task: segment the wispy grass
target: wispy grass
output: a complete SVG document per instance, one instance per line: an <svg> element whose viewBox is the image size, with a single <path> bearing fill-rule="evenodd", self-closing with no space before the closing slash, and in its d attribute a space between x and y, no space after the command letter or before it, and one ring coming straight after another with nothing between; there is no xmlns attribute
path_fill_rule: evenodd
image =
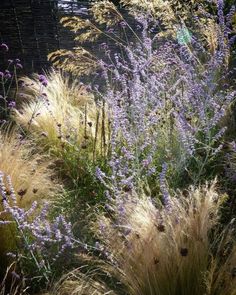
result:
<svg viewBox="0 0 236 295"><path fill-rule="evenodd" d="M133 196L121 204L112 206L103 217L99 216L95 231L99 241L95 244L100 257L103 257L103 262L97 263L95 258L93 264L98 265L97 278L103 272L107 272L107 277L116 278L125 288L126 292L122 293L118 287L113 286L113 290L118 294L141 295L201 295L221 295L225 294L234 295L236 288L235 270L236 256L236 243L234 237L233 223L229 224L221 233L219 229L220 207L227 196L217 194L215 184L195 189L191 187L187 190L180 192L172 198L168 208L164 208L161 204L154 204L150 199ZM61 285L62 290L68 290L64 294L81 294L75 290L81 290L85 285L90 284L89 272L85 275L83 270L72 271ZM93 273L91 278L96 279ZM103 284L107 283L106 277Z"/></svg>
<svg viewBox="0 0 236 295"><path fill-rule="evenodd" d="M18 195L18 199L19 205L26 207L32 203L34 199L40 200L45 197L49 199L58 192L60 187L56 181L55 174L52 169L52 163L46 156L35 153L35 147L32 141L26 141L22 139L20 135L13 131L7 132L5 135L1 129L0 136L0 169L5 175L10 176L15 189Z"/></svg>
<svg viewBox="0 0 236 295"><path fill-rule="evenodd" d="M38 77L31 78L23 78L24 84L20 94L27 99L22 104L20 109L15 111L14 118L17 124L23 127L25 131L32 135L36 141L41 144L55 156L61 159L68 159L77 155L93 160L100 155L104 156L107 151L108 125L107 111L105 106L96 102L92 93L84 86L75 81L71 82L67 76L60 72L53 71L46 76L47 82L47 87L43 86Z"/></svg>

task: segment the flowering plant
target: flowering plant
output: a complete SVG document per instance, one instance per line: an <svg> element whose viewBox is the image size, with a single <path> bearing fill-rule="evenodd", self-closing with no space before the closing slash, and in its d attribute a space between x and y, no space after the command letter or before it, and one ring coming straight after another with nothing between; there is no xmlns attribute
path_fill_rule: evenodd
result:
<svg viewBox="0 0 236 295"><path fill-rule="evenodd" d="M7 118L8 120L9 112L16 107L16 102L15 100L17 92L18 85L17 76L17 72L23 68L20 59L16 58L18 59L8 59L7 62L7 66L5 70L0 70L0 123L4 123ZM9 47L4 43L3 42L0 46L0 55L4 55L9 51ZM13 84L15 87L15 93L12 92L12 88Z"/></svg>
<svg viewBox="0 0 236 295"><path fill-rule="evenodd" d="M49 282L49 279L52 274L52 270L53 264L59 257L63 253L67 250L73 248L73 236L70 222L69 224L62 215L60 215L50 222L49 213L49 204L45 202L44 206L39 206L36 200L34 201L29 209L21 208L18 206L17 199L11 180L10 176L6 176L8 189L7 191L4 181L4 174L0 171L0 194L3 209L0 213L0 226L11 226L18 238L12 252L7 253L8 256L14 259L18 258L27 259L28 266L32 264L35 269L34 274L37 279L43 279Z"/></svg>

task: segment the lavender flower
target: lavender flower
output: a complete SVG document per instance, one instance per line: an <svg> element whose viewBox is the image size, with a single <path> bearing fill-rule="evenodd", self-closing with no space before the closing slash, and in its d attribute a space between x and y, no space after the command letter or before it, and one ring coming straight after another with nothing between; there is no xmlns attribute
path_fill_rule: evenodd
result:
<svg viewBox="0 0 236 295"><path fill-rule="evenodd" d="M40 270L46 268L45 262L42 265L42 261L47 260L55 261L65 250L73 248L75 239L73 238L71 223L66 221L64 217L61 214L52 221L49 221L48 214L49 205L45 204L40 213L37 213L38 207L37 202L33 202L31 206L28 210L18 207L16 196L9 176L7 176L7 184L9 188L9 197L6 193L6 189L3 178L4 178L4 174L0 171L0 196L2 200L3 211L0 214L7 214L8 218L0 222L2 224L6 226L11 223L15 223L22 239L23 240L25 249L29 254L35 263L39 271ZM39 262L39 256L41 260ZM56 248L56 254L55 251L55 246Z"/></svg>
<svg viewBox="0 0 236 295"><path fill-rule="evenodd" d="M8 107L11 109L15 108L16 106L16 102L15 101L11 101L8 103Z"/></svg>
<svg viewBox="0 0 236 295"><path fill-rule="evenodd" d="M48 84L48 83L47 79L45 75L39 75L39 80L42 85L46 87Z"/></svg>
<svg viewBox="0 0 236 295"><path fill-rule="evenodd" d="M178 173L184 173L184 170L195 157L200 147L207 147L209 151L209 157L214 158L221 149L220 141L225 132L226 128L221 128L219 124L229 105L235 97L235 93L229 90L219 91L221 84L219 73L223 76L227 77L227 68L224 64L229 52L228 38L230 30L223 12L224 1L218 0L217 5L220 28L217 32L217 50L211 54L193 31L181 22L177 36L177 40L171 39L160 42L148 33L153 24L153 20L139 15L138 21L142 30L139 37L141 41L124 46L122 54L116 53L112 56L108 44L102 44L111 63L100 60L100 69L102 73L99 77L103 79L106 89L102 96L108 106L111 124L111 156L109 160L110 172L108 177L98 168L96 174L109 192L112 201L116 200L116 205L129 195L142 193L141 183L145 183L155 173L160 173L160 190L164 198L164 202L168 203L168 196L167 183L165 179L166 168L162 163L166 163L172 172L179 168ZM169 183L174 183L171 178ZM191 48L187 45L191 42Z"/></svg>
<svg viewBox="0 0 236 295"><path fill-rule="evenodd" d="M24 69L23 68L22 64L18 63L16 64L16 68L20 69Z"/></svg>
<svg viewBox="0 0 236 295"><path fill-rule="evenodd" d="M0 46L0 50L1 48L2 50L7 52L8 50L9 52L9 47L4 43L3 42Z"/></svg>

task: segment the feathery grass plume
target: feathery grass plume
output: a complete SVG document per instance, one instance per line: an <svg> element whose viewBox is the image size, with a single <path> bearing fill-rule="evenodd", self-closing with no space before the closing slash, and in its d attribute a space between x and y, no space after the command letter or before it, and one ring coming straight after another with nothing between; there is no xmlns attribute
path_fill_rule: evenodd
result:
<svg viewBox="0 0 236 295"><path fill-rule="evenodd" d="M236 241L234 237L233 220L222 232L219 227L220 209L227 196L216 193L215 183L197 188L191 187L171 199L168 210L160 204L154 204L152 200L146 197L133 196L124 200L123 205L114 203L106 213L98 216L98 221L94 226L94 232L98 239L95 246L98 253L100 261L94 256L94 270L85 272L81 269L76 269L63 278L56 288L58 294L70 294L79 294L85 285L93 289L95 280L101 295L103 290L99 285L101 281L99 274L106 272L109 277L115 278L120 283L112 288L116 294L142 295L225 295L235 295L236 285L235 267L236 259ZM119 291L119 286L125 286ZM104 278L104 285L108 282Z"/></svg>
<svg viewBox="0 0 236 295"><path fill-rule="evenodd" d="M50 99L54 99L59 101L63 99L73 105L78 106L88 104L94 104L94 99L92 94L88 91L86 86L79 82L78 79L70 79L68 75L65 74L65 72L51 69L51 71L45 75L47 82L47 87L43 87L39 80L39 75L34 74L32 78L26 76L20 78L21 84L22 85L19 90L20 94L19 101L20 103L21 97L25 98L24 102L25 101L29 101L37 99L39 95L43 94Z"/></svg>
<svg viewBox="0 0 236 295"><path fill-rule="evenodd" d="M99 67L99 64L97 59L87 50L82 47L78 46L72 50L67 50L63 49L53 52L48 55L49 60L51 61L56 68L62 69L68 72L78 76L84 75L88 75L94 72L96 72Z"/></svg>
<svg viewBox="0 0 236 295"><path fill-rule="evenodd" d="M220 295L227 294L231 295L235 294L236 280L234 273L236 258L236 244L231 227L221 233L217 230L220 214L220 207L225 198L224 195L217 195L214 184L196 189L192 187L187 191L180 193L170 200L170 206L168 210L160 205L155 205L150 199L133 197L123 202L123 207L112 206L113 210L99 219L96 231L99 236L102 252L107 254L108 268L112 275L119 278L128 290L127 294L142 295L168 295L179 294L184 295L215 294Z"/></svg>
<svg viewBox="0 0 236 295"><path fill-rule="evenodd" d="M92 41L92 42L98 39L98 38L102 32L102 31L95 26L91 21L87 19L83 19L77 16L73 16L75 17L63 17L60 22L63 26L68 28L77 35L74 40L80 40L81 43L88 41ZM85 28L87 30L84 32Z"/></svg>
<svg viewBox="0 0 236 295"><path fill-rule="evenodd" d="M119 12L117 8L113 3L108 0L105 0L101 1L94 1L90 9L93 15L93 17L96 22L97 23L101 25L105 24L107 27L113 26L119 23L123 20L123 17Z"/></svg>
<svg viewBox="0 0 236 295"><path fill-rule="evenodd" d="M63 26L67 28L75 34L74 40L80 44L72 50L58 50L49 54L48 57L55 67L62 69L78 76L94 74L101 69L100 60L94 54L80 45L86 42L96 42L101 36L105 36L109 38L114 42L118 43L123 41L107 31L106 32L100 27L106 25L106 27L112 27L122 22L123 17L116 7L112 2L106 0L104 1L94 1L89 11L92 18L85 19L79 16L67 17L63 17L60 21Z"/></svg>
<svg viewBox="0 0 236 295"><path fill-rule="evenodd" d="M11 177L11 181L18 195L18 206L27 207L31 204L33 200L41 200L42 198L46 198L50 199L54 194L59 192L59 186L56 182L52 180L53 176L53 172L49 167L52 163L44 156L34 153L32 142L23 140L20 137L16 132L9 132L5 135L1 130L0 135L0 170L6 175ZM7 190L11 189L7 185Z"/></svg>
<svg viewBox="0 0 236 295"><path fill-rule="evenodd" d="M182 45L190 43L197 38L212 53L217 50L217 39L220 31L224 31L224 37L222 34L222 42L229 43L226 37L229 32L228 26L227 29L222 22L224 15L218 23L215 11L223 6L219 6L217 1L207 3L203 0L199 1L194 0L187 3L177 0L144 0L140 1L134 0L123 0L121 3L133 18L134 23L131 27L115 5L111 1L106 0L102 1L93 1L86 19L80 16L66 17L61 19L62 25L70 29L75 35L74 39L78 42L78 46L71 50L62 49L49 54L49 58L57 68L64 69L76 75L94 75L95 72L101 70L101 65L97 56L100 56L89 51L80 45L86 42L100 42L99 36L104 36L112 42L119 50L126 47L131 42L126 38L132 36L132 39L141 43L140 34L136 32L135 27L140 28L140 19L144 17L149 18L152 25L148 24L148 34L154 34L156 38L166 41L168 38L172 40L177 38ZM120 28L124 36L119 35L117 28ZM228 55L224 62L228 63ZM236 32L232 26L230 30ZM195 39L191 39L193 34ZM100 46L103 47L102 40Z"/></svg>
<svg viewBox="0 0 236 295"><path fill-rule="evenodd" d="M60 280L60 282L56 284L56 285L50 293L52 295L71 295L69 294L76 295L106 295L104 294L114 295L119 294L113 290L109 289L106 285L106 284L93 278L93 276L91 273L89 276L84 274L79 269L76 271L72 271Z"/></svg>
<svg viewBox="0 0 236 295"><path fill-rule="evenodd" d="M96 103L93 95L88 91L87 87L78 83L77 81L71 82L67 76L61 72L52 71L49 75L46 76L47 82L47 86L43 87L36 76L32 79L26 78L28 87L25 85L21 92L24 96L24 92L30 93L31 98L28 102L24 102L19 110L16 110L13 116L16 122L25 128L28 132L32 133L35 139L42 143L51 150L57 152L66 148L67 150L74 147L74 152L82 152L82 150L90 151L91 157L98 149L98 145L100 150L101 141L106 142L108 124L106 112L105 117L102 115L104 107ZM32 83L35 87L31 88Z"/></svg>

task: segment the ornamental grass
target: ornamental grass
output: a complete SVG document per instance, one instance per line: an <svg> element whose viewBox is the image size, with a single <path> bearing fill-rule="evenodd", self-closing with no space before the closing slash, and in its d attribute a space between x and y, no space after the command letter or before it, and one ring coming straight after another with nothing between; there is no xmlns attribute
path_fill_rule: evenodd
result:
<svg viewBox="0 0 236 295"><path fill-rule="evenodd" d="M16 123L20 125L40 143L48 149L57 155L66 148L74 147L74 150L78 153L85 150L90 157L95 157L95 153L104 154L106 147L108 124L107 115L103 104L96 103L94 96L85 85L79 84L78 80L71 81L66 75L61 72L56 71L52 71L46 75L36 75L32 78L22 78L22 87L20 96L22 97L23 101L19 110L16 110L13 116Z"/></svg>
<svg viewBox="0 0 236 295"><path fill-rule="evenodd" d="M221 295L226 294L231 295L236 294L235 266L236 262L236 242L234 236L233 222L227 226L221 231L219 226L220 208L227 196L217 194L215 183L211 185L207 184L196 189L192 187L171 198L168 206L164 206L159 203L155 203L146 197L127 196L126 200L115 202L103 216L98 216L98 221L94 228L98 240L96 247L98 256L104 258L99 263L97 258L93 257L95 265L91 275L82 269L78 269L68 275L56 288L56 294L94 294L87 292L88 285L92 288L96 284L97 294L161 295ZM101 286L101 273L106 274L102 284L111 291L104 292ZM109 278L113 278L118 284L112 287L108 284ZM84 293L80 290L84 288ZM97 279L98 283L94 284Z"/></svg>

